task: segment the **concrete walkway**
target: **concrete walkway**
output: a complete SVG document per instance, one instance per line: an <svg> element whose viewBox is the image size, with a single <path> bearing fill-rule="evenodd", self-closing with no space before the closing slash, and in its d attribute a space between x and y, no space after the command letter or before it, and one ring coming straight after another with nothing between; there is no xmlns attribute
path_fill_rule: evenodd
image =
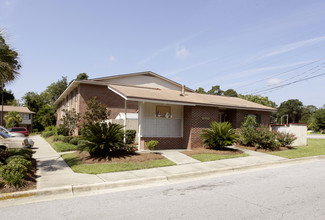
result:
<svg viewBox="0 0 325 220"><path fill-rule="evenodd" d="M90 184L111 183L115 183L129 181L141 181L145 182L150 179L170 178L182 175L184 176L191 175L198 175L201 173L215 172L219 170L226 170L251 166L261 165L278 161L289 160L284 158L258 152L242 149L243 151L252 156L245 157L222 160L206 162L202 163L175 150L165 151L161 151L162 155L178 164L174 166L148 169L101 174L95 175L74 173L57 152L40 136L35 136L31 138L35 141L34 149L36 152L33 157L37 160L37 177L37 189L39 190L56 187L75 186L86 186Z"/></svg>

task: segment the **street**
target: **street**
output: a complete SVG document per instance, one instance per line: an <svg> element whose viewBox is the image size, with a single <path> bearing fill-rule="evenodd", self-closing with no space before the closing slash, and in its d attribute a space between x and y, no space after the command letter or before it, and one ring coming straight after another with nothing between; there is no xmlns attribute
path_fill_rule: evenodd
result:
<svg viewBox="0 0 325 220"><path fill-rule="evenodd" d="M325 160L299 164L238 174L234 175L188 182L141 189L65 199L1 208L0 213L1 219L98 219L325 219L325 171Z"/></svg>

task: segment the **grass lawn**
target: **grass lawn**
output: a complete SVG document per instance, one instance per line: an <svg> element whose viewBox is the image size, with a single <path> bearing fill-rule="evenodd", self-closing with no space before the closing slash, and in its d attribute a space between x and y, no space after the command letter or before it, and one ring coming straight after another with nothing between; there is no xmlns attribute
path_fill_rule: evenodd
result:
<svg viewBox="0 0 325 220"><path fill-rule="evenodd" d="M67 143L61 142L62 141L57 142L53 142L52 138L46 138L47 142L50 143L53 148L58 152L74 151L77 150L77 145L75 145Z"/></svg>
<svg viewBox="0 0 325 220"><path fill-rule="evenodd" d="M71 154L66 154L62 155L62 157L66 162L73 170L75 172L91 174L98 174L103 173L116 172L134 170L151 168L168 166L177 165L171 161L167 159L163 159L151 160L135 162L112 162L102 163L104 162L98 163L84 163L78 155L74 153L69 153Z"/></svg>
<svg viewBox="0 0 325 220"><path fill-rule="evenodd" d="M211 161L227 159L242 157L250 156L248 154L244 153L240 154L226 155L210 154L198 154L192 155L193 158L202 162Z"/></svg>
<svg viewBox="0 0 325 220"><path fill-rule="evenodd" d="M286 150L282 151L270 152L270 154L274 155L291 159L295 158L306 157L312 156L325 155L325 139L307 139L307 142L308 146L304 146L293 148L295 149Z"/></svg>

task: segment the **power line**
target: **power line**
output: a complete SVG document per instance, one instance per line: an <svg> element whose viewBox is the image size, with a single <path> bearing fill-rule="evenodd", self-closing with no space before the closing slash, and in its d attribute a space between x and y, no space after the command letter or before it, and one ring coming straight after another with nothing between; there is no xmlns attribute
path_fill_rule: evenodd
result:
<svg viewBox="0 0 325 220"><path fill-rule="evenodd" d="M303 75L307 73L308 73L306 76L302 78L302 79L315 73L323 69L325 64L325 62L323 63L322 63L303 72L299 74L284 80L285 81L281 81L283 82L281 83L289 81ZM244 94L248 94L252 92L256 93L256 90L259 91L261 89L254 89L255 90L250 90L246 92L242 93ZM272 85L268 85L270 86L265 86L264 88L260 88L263 90L265 90L265 88L272 87ZM315 69L317 68L318 68L318 69L310 73L307 72L309 72Z"/></svg>
<svg viewBox="0 0 325 220"><path fill-rule="evenodd" d="M300 79L292 82L277 86L276 86L272 88L266 89L253 93L254 94L258 94L256 93L263 94L267 92L271 92L284 87L289 85L294 84L299 82L304 81L318 77L325 75L325 73L321 73L323 74L320 74L313 76L305 78Z"/></svg>
<svg viewBox="0 0 325 220"><path fill-rule="evenodd" d="M306 64L293 69L279 73L263 79L257 80L251 83L249 83L245 85L238 87L235 89L240 89L245 87L250 86L253 84L260 82L265 81L269 79L273 78L277 76L291 72L301 68L305 67L314 63L316 63L322 60L325 60L325 56L324 58L322 58L318 60L316 60Z"/></svg>

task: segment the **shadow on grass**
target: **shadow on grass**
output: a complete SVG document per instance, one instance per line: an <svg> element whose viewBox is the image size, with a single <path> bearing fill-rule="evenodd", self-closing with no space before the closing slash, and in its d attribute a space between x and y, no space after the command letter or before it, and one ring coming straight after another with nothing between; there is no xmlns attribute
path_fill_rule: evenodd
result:
<svg viewBox="0 0 325 220"><path fill-rule="evenodd" d="M240 150L231 148L224 147L216 148L210 147L212 148L207 148L207 149L219 151L225 151L238 152L242 152Z"/></svg>
<svg viewBox="0 0 325 220"><path fill-rule="evenodd" d="M81 164L81 162L79 158L77 157L74 157L70 158L65 158L64 160L70 167Z"/></svg>

